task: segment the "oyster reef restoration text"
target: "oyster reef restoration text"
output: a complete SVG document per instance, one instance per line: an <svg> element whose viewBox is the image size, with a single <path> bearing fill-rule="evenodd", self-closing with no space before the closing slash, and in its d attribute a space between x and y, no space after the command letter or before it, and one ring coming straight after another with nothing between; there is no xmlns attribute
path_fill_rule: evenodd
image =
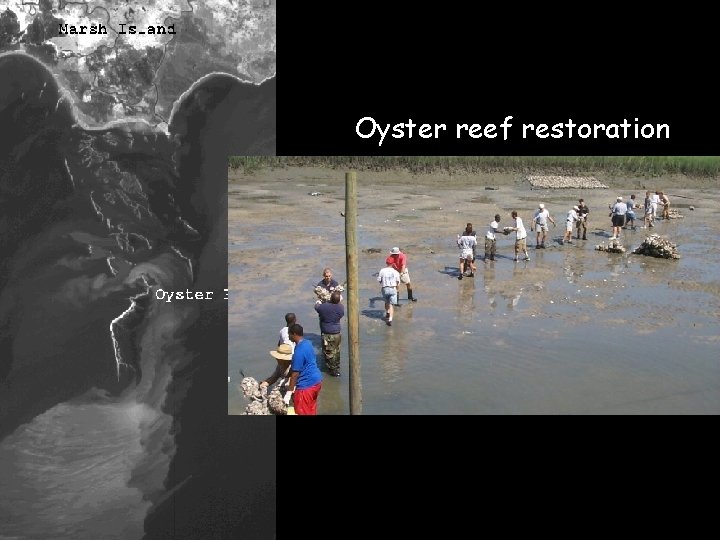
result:
<svg viewBox="0 0 720 540"><path fill-rule="evenodd" d="M446 124L415 123L411 118L406 122L391 124L380 123L371 117L362 117L355 126L355 132L360 138L377 140L380 147L388 136L397 139L419 137L423 139L436 139L453 135L458 139L469 137L475 139L485 138L492 139L501 136L503 140L509 140L513 131L521 133L523 139L534 138L570 139L577 138L586 139L590 138L625 139L670 139L670 129L668 124L641 123L637 117L631 122L624 118L620 123L599 124L577 123L570 119L563 123L547 124L518 123L514 129L513 116L506 116L501 124L459 123L449 128Z"/></svg>

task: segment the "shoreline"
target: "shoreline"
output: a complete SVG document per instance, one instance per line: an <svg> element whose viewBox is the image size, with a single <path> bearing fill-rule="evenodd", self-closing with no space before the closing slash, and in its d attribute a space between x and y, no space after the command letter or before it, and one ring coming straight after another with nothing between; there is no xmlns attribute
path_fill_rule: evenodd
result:
<svg viewBox="0 0 720 540"><path fill-rule="evenodd" d="M334 178L347 172L356 171L358 176L388 185L405 184L409 182L417 181L422 184L433 178L443 177L448 186L479 185L492 187L497 186L524 186L533 191L544 190L560 190L568 188L533 188L527 180L528 175L541 175L582 176L593 177L601 183L608 185L608 190L619 189L653 190L666 189L705 189L720 188L720 178L708 176L694 176L679 174L657 176L651 175L623 175L606 171L583 171L551 168L543 169L468 172L464 170L452 171L413 172L405 168L378 170L323 166L302 167L298 166L280 166L260 169L247 173L239 169L228 168L229 185L243 178L249 179L260 178L264 175L277 176L283 174L290 176L300 173L304 176L314 176L318 178ZM587 190L596 192L607 191L603 188L593 188Z"/></svg>

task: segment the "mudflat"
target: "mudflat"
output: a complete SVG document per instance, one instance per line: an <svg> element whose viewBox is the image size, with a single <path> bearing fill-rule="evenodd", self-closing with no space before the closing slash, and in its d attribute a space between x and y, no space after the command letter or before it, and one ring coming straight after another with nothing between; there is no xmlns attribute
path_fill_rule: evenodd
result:
<svg viewBox="0 0 720 540"><path fill-rule="evenodd" d="M720 192L717 178L662 177L636 178L593 175L610 189L533 189L525 177L543 171L415 175L401 171L358 171L358 213L360 344L364 414L720 414L720 369L716 351L720 340ZM344 191L346 171L321 168L281 168L245 174L229 169L229 263L228 414L241 414L246 404L237 386L243 375L264 378L274 370L273 349L286 312L293 311L319 354L320 334L312 290L328 265L339 282L345 281ZM484 263L478 256L476 276L458 280L459 252L455 239L469 221L477 232L481 256L487 227L495 214L501 214L500 227L511 225L510 211L516 210L527 226L530 261L513 262L514 234L498 237L496 261ZM663 190L683 218L656 221L654 229L643 229L640 208L635 230L623 230L624 255L594 250L612 234L608 207L619 194L626 200L633 194L641 205L646 191ZM399 246L408 256L416 303L408 302L404 284L392 328L386 325L376 276L392 246ZM347 324L343 325L341 378L325 375L319 402L319 414L348 414ZM565 216L580 197L589 205L588 239L560 246ZM680 260L659 259L630 253L650 234L658 234L677 244ZM550 229L545 249L535 249L535 233L528 229L534 212L542 201L559 225Z"/></svg>

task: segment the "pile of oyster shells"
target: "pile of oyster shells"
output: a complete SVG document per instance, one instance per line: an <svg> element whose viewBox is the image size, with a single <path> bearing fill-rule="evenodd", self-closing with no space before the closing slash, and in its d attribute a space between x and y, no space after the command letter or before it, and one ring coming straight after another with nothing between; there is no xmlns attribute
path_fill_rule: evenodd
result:
<svg viewBox="0 0 720 540"><path fill-rule="evenodd" d="M610 240L606 246L604 242L602 244L594 246L596 250L609 252L614 253L626 253L626 248L622 246L620 240L614 239L616 240Z"/></svg>
<svg viewBox="0 0 720 540"><path fill-rule="evenodd" d="M252 377L246 377L241 380L240 386L244 396L250 400L250 402L246 407L244 414L247 415L268 415L270 414L267 403L267 396L260 390L258 381Z"/></svg>
<svg viewBox="0 0 720 540"><path fill-rule="evenodd" d="M566 188L589 189L608 189L607 185L603 184L593 177L552 176L528 175L527 179L534 188Z"/></svg>
<svg viewBox="0 0 720 540"><path fill-rule="evenodd" d="M315 294L321 302L325 303L330 301L330 297L332 293L326 289L318 285L314 289ZM339 285L333 289L340 292L344 291L344 285Z"/></svg>
<svg viewBox="0 0 720 540"><path fill-rule="evenodd" d="M685 216L681 214L678 210L674 209L670 209L669 212L669 218L671 219L684 218ZM691 209L695 209L692 206Z"/></svg>
<svg viewBox="0 0 720 540"><path fill-rule="evenodd" d="M288 415L288 407L283 400L283 397L279 387L275 386L271 391L268 396L267 401L267 405L269 410L271 414L276 415Z"/></svg>
<svg viewBox="0 0 720 540"><path fill-rule="evenodd" d="M641 245L633 251L633 253L647 255L659 258L674 259L679 259L680 257L677 251L677 246L666 239L661 237L658 235L651 235L645 239Z"/></svg>
<svg viewBox="0 0 720 540"><path fill-rule="evenodd" d="M240 384L243 395L251 401L246 407L244 415L287 415L288 406L284 403L282 394L280 389L277 385L271 390L269 394L260 389L258 381L252 377L245 377Z"/></svg>

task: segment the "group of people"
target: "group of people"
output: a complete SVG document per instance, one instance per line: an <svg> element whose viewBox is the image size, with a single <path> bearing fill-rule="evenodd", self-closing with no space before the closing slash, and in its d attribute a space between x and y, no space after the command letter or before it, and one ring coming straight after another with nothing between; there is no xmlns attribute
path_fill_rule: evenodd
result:
<svg viewBox="0 0 720 540"><path fill-rule="evenodd" d="M524 260L530 260L526 242L527 234L523 221L515 210L511 214L514 225L500 229L501 216L496 214L493 221L489 224L485 234L484 255L483 262L494 261L496 255L497 235L515 232L515 259L517 263L520 252L524 253ZM459 261L460 271L457 279L462 280L464 276L473 277L477 269L475 262L476 258L477 234L473 227L472 223L467 223L463 232L457 235L457 245L461 251ZM466 268L470 268L470 273L466 274Z"/></svg>
<svg viewBox="0 0 720 540"><path fill-rule="evenodd" d="M647 190L644 203L645 217L644 222L645 226L649 228L654 227L654 222L657 217L658 204L662 204L663 208L662 215L663 219L670 219L670 204L669 197L662 191L656 191L654 194Z"/></svg>
<svg viewBox="0 0 720 540"><path fill-rule="evenodd" d="M269 353L278 361L274 373L260 383L261 390L267 392L270 386L277 384L283 394L286 405L293 401L295 413L299 415L317 415L317 402L322 385L322 377L313 346L304 336L304 330L294 313L285 314L286 327L281 328L277 348ZM324 268L323 279L314 287L320 293L313 309L318 313L322 344L322 351L329 376L340 377L341 320L346 312L342 303L342 288L334 278L331 268ZM406 285L408 300L416 302L409 273L407 255L397 247L393 247L386 259L386 267L381 270L378 276L385 305L385 321L388 326L392 325L393 307L398 305L398 288L401 283Z"/></svg>
<svg viewBox="0 0 720 540"><path fill-rule="evenodd" d="M304 336L304 331L293 312L285 315L286 326L281 329L277 348L269 353L278 361L274 373L260 383L261 389L267 391L268 387L278 383L281 387L286 405L292 400L297 415L317 415L317 402L322 384L322 377L313 346ZM342 288L334 278L330 268L324 268L322 280L315 286L325 294L315 302L315 310L318 314L322 341L322 350L328 372L333 377L340 376L341 321L345 313L342 303ZM386 257L386 266L379 271L377 279L385 305L384 322L392 327L394 308L398 303L400 284L405 284L409 301L416 302L409 273L407 255L394 246ZM527 245L527 230L517 211L511 211L512 226L500 228L501 215L496 214L486 230L483 262L494 261L496 256L497 235L515 232L514 261L518 261L521 252L526 262L530 260ZM457 245L460 250L460 281L466 275L472 278L477 270L476 264L477 233L470 222L457 237ZM609 205L612 228L611 240L619 239L623 228L627 226L635 228L635 209L641 208L633 194L626 203L620 195L613 204ZM587 240L587 224L590 211L584 199L580 199L567 213L564 234L560 244L572 243L574 229L578 240ZM554 228L558 224L541 202L533 215L530 231L536 231L536 249L545 249L550 222ZM660 191L653 194L647 190L644 205L644 224L653 228L659 203L663 205L663 218L668 220L670 203L667 195Z"/></svg>
<svg viewBox="0 0 720 540"><path fill-rule="evenodd" d="M646 191L644 203L642 206L636 201L636 197L633 193L626 204L622 197L618 196L615 203L610 206L610 212L609 216L612 220L612 235L609 240L619 240L621 237L621 228L630 227L635 231L635 224L636 214L633 210L643 208L644 212L644 226L648 228L652 228L657 217L657 213L659 204L663 204L662 219L669 219L670 215L670 204L669 197L662 191L656 191L654 194L650 191Z"/></svg>
<svg viewBox="0 0 720 540"><path fill-rule="evenodd" d="M577 231L576 239L580 241L582 231L582 240L587 240L587 229L588 215L590 211L583 198L578 200L578 205L573 206L567 213L566 217L565 230L563 237L560 242L561 246L567 243L572 244L573 230L576 227Z"/></svg>
<svg viewBox="0 0 720 540"><path fill-rule="evenodd" d="M497 213L489 224L485 237L485 253L483 262L495 260L496 252L497 234L515 232L514 261L517 262L522 252L525 262L530 260L527 248L527 233L523 221L515 210L511 214L513 226L500 229L501 216ZM612 230L611 240L620 239L620 231L627 226L635 229L636 209L642 208L633 193L627 202L623 202L623 197L619 196L614 204L609 205ZM573 243L573 231L576 231L576 240L587 240L588 217L590 210L584 199L580 198L577 204L567 211L564 234L560 241L561 245ZM465 230L457 236L457 244L460 251L460 271L458 276L460 280L467 276L472 277L477 269L475 263L476 257L477 235L471 223L467 223ZM533 215L530 231L536 231L536 249L545 249L550 222L554 227L558 225L542 202ZM657 191L653 194L647 190L644 206L646 227L652 227L657 214L658 205L663 204L663 219L669 219L670 202L668 196L661 191ZM470 273L465 272L469 267Z"/></svg>
<svg viewBox="0 0 720 540"><path fill-rule="evenodd" d="M268 392L270 387L275 385L279 387L286 405L292 400L296 415L316 415L318 399L322 385L322 377L313 345L304 335L304 328L298 323L296 313L286 313L285 318L286 325L280 329L277 348L269 353L277 361L276 370L259 384L261 391ZM323 279L316 285L329 294L327 302L318 299L315 304L315 310L318 314L320 326L323 353L330 376L340 376L341 320L344 316L344 307L341 303L342 297L341 288L333 276L331 268L324 268Z"/></svg>
<svg viewBox="0 0 720 540"><path fill-rule="evenodd" d="M277 348L270 351L270 355L277 360L276 370L259 384L261 391L267 392L270 386L277 384L284 394L284 401L287 406L292 398L296 415L317 415L317 402L322 382L322 376L317 364L314 349L311 342L304 337L304 328L296 322L296 315L288 312L285 317L287 326L281 329Z"/></svg>

